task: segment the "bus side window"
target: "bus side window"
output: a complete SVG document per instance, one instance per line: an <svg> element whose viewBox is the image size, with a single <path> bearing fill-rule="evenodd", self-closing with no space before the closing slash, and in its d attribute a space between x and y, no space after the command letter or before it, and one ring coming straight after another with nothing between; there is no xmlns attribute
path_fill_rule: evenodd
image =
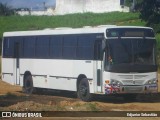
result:
<svg viewBox="0 0 160 120"><path fill-rule="evenodd" d="M57 58L62 59L62 52L63 48L62 47L62 43L63 37L61 36L52 36L50 40L50 57L56 59Z"/></svg>
<svg viewBox="0 0 160 120"><path fill-rule="evenodd" d="M94 51L93 53L94 46L93 39L91 35L82 35L84 36L79 36L78 39L77 54L77 58L79 59L92 60L94 56Z"/></svg>
<svg viewBox="0 0 160 120"><path fill-rule="evenodd" d="M4 38L3 52L3 57L9 58L12 57L16 57L17 55L17 53L15 53L15 47L16 43L19 43L18 39L19 41L19 38L17 37L6 37L8 38ZM23 53L19 54L20 55Z"/></svg>
<svg viewBox="0 0 160 120"><path fill-rule="evenodd" d="M36 57L41 58L48 58L49 56L49 36L39 36L36 40Z"/></svg>
<svg viewBox="0 0 160 120"><path fill-rule="evenodd" d="M8 38L4 38L3 41L3 55L1 56L6 57L8 57L9 51L9 47L10 47L9 43L9 39Z"/></svg>
<svg viewBox="0 0 160 120"><path fill-rule="evenodd" d="M63 41L63 58L66 59L75 59L76 58L76 54L77 42L77 37L74 35L71 36L71 35L67 36L64 36Z"/></svg>
<svg viewBox="0 0 160 120"><path fill-rule="evenodd" d="M27 58L34 58L35 56L35 49L36 37L34 37L28 36L30 37L25 37L24 40L24 47L23 45L24 49L23 48L24 51L24 57Z"/></svg>
<svg viewBox="0 0 160 120"><path fill-rule="evenodd" d="M13 55L13 46L11 41L10 38L4 38L3 51L3 57L12 57Z"/></svg>

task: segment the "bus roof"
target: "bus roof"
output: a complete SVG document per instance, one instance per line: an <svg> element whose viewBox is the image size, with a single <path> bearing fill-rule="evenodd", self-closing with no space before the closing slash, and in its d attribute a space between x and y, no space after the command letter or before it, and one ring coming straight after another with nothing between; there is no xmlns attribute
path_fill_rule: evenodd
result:
<svg viewBox="0 0 160 120"><path fill-rule="evenodd" d="M80 34L95 33L105 33L106 29L113 28L138 28L151 29L153 28L148 27L132 26L124 26L108 25L102 25L98 26L93 26L95 27L89 26L85 26L81 28L70 28L66 27L56 28L47 28L43 30L39 30L25 31L18 31L8 32L4 32L3 37L21 36L27 36L42 35L55 35L70 34Z"/></svg>

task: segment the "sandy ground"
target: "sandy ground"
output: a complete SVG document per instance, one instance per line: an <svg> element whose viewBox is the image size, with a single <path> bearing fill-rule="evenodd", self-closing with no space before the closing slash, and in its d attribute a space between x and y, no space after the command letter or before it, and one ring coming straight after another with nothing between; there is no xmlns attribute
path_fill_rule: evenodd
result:
<svg viewBox="0 0 160 120"><path fill-rule="evenodd" d="M124 101L124 99L120 97L116 97L110 96L109 97L97 95L93 101L91 102L84 102L80 100L76 97L75 93L63 91L44 91L40 93L36 93L31 95L27 95L21 92L22 88L18 86L14 86L6 83L0 80L0 111L126 111L130 112L135 111L160 111L160 88L158 94L150 95L139 95L136 100L128 102ZM81 117L77 118L78 117L71 117L73 118L67 117L63 118L63 117L58 118L54 117L54 118L54 120L60 120L64 119L69 120L75 119L82 120L82 119L87 120L95 120L99 119L106 120L118 120L122 119L126 120L130 119L127 117L122 118L116 117L102 117L98 118L94 117L90 118L91 117L84 117L86 118ZM154 118L148 118L144 117L146 118L137 118L139 119L146 120L155 119L153 120L157 120L160 119L156 117ZM138 119L136 118L130 118L132 120ZM53 118L47 117L49 118L44 118L47 119L53 119ZM160 87L160 81L159 82L159 89ZM159 75L159 80L160 80L160 76Z"/></svg>

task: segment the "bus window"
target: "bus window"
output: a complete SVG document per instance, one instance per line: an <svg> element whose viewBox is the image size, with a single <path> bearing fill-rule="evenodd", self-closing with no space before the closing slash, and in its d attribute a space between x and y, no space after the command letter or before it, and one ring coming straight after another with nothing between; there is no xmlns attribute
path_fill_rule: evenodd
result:
<svg viewBox="0 0 160 120"><path fill-rule="evenodd" d="M58 58L62 58L62 43L63 37L61 36L52 36L50 40L50 57L52 58L56 58L54 59Z"/></svg>
<svg viewBox="0 0 160 120"><path fill-rule="evenodd" d="M36 41L36 57L41 58L45 58L49 57L49 36L39 36Z"/></svg>
<svg viewBox="0 0 160 120"><path fill-rule="evenodd" d="M70 59L68 58L72 59L76 58L76 54L77 42L77 37L75 36L64 36L63 41L63 58L66 59Z"/></svg>
<svg viewBox="0 0 160 120"><path fill-rule="evenodd" d="M26 58L30 57L28 58L34 58L35 56L35 49L36 37L25 37L24 40L24 57Z"/></svg>

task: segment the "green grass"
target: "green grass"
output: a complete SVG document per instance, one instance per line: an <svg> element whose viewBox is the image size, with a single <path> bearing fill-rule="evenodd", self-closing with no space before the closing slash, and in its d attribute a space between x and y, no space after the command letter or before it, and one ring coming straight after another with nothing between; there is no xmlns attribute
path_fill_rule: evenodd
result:
<svg viewBox="0 0 160 120"><path fill-rule="evenodd" d="M86 103L85 105L87 110L90 111L99 111L101 109L98 108L96 103Z"/></svg>
<svg viewBox="0 0 160 120"><path fill-rule="evenodd" d="M156 34L157 46L159 53L160 51L160 33L158 34Z"/></svg>
<svg viewBox="0 0 160 120"><path fill-rule="evenodd" d="M113 12L109 13L104 13L98 14L88 13L80 14L76 14L53 16L11 16L3 17L5 16L0 16L0 37L2 37L3 32L10 31L29 30L34 30L47 28L66 27L73 27L73 28L85 26L93 26L105 24L109 24L128 25L141 25L139 22L139 17L138 19L139 14L137 13L124 13L116 12Z"/></svg>
<svg viewBox="0 0 160 120"><path fill-rule="evenodd" d="M67 15L49 16L15 16L0 16L0 39L2 39L2 36L4 32L11 31L33 30L35 30L47 28L66 27L70 27L75 28L84 26L88 26L107 25L105 24L112 25L118 25L141 26L145 26L145 22L140 20L139 17L139 13L131 13L115 12L112 12L108 13L102 13L94 14L96 13L71 14ZM157 43L158 49L160 52L160 34L157 34L156 37L158 42Z"/></svg>

